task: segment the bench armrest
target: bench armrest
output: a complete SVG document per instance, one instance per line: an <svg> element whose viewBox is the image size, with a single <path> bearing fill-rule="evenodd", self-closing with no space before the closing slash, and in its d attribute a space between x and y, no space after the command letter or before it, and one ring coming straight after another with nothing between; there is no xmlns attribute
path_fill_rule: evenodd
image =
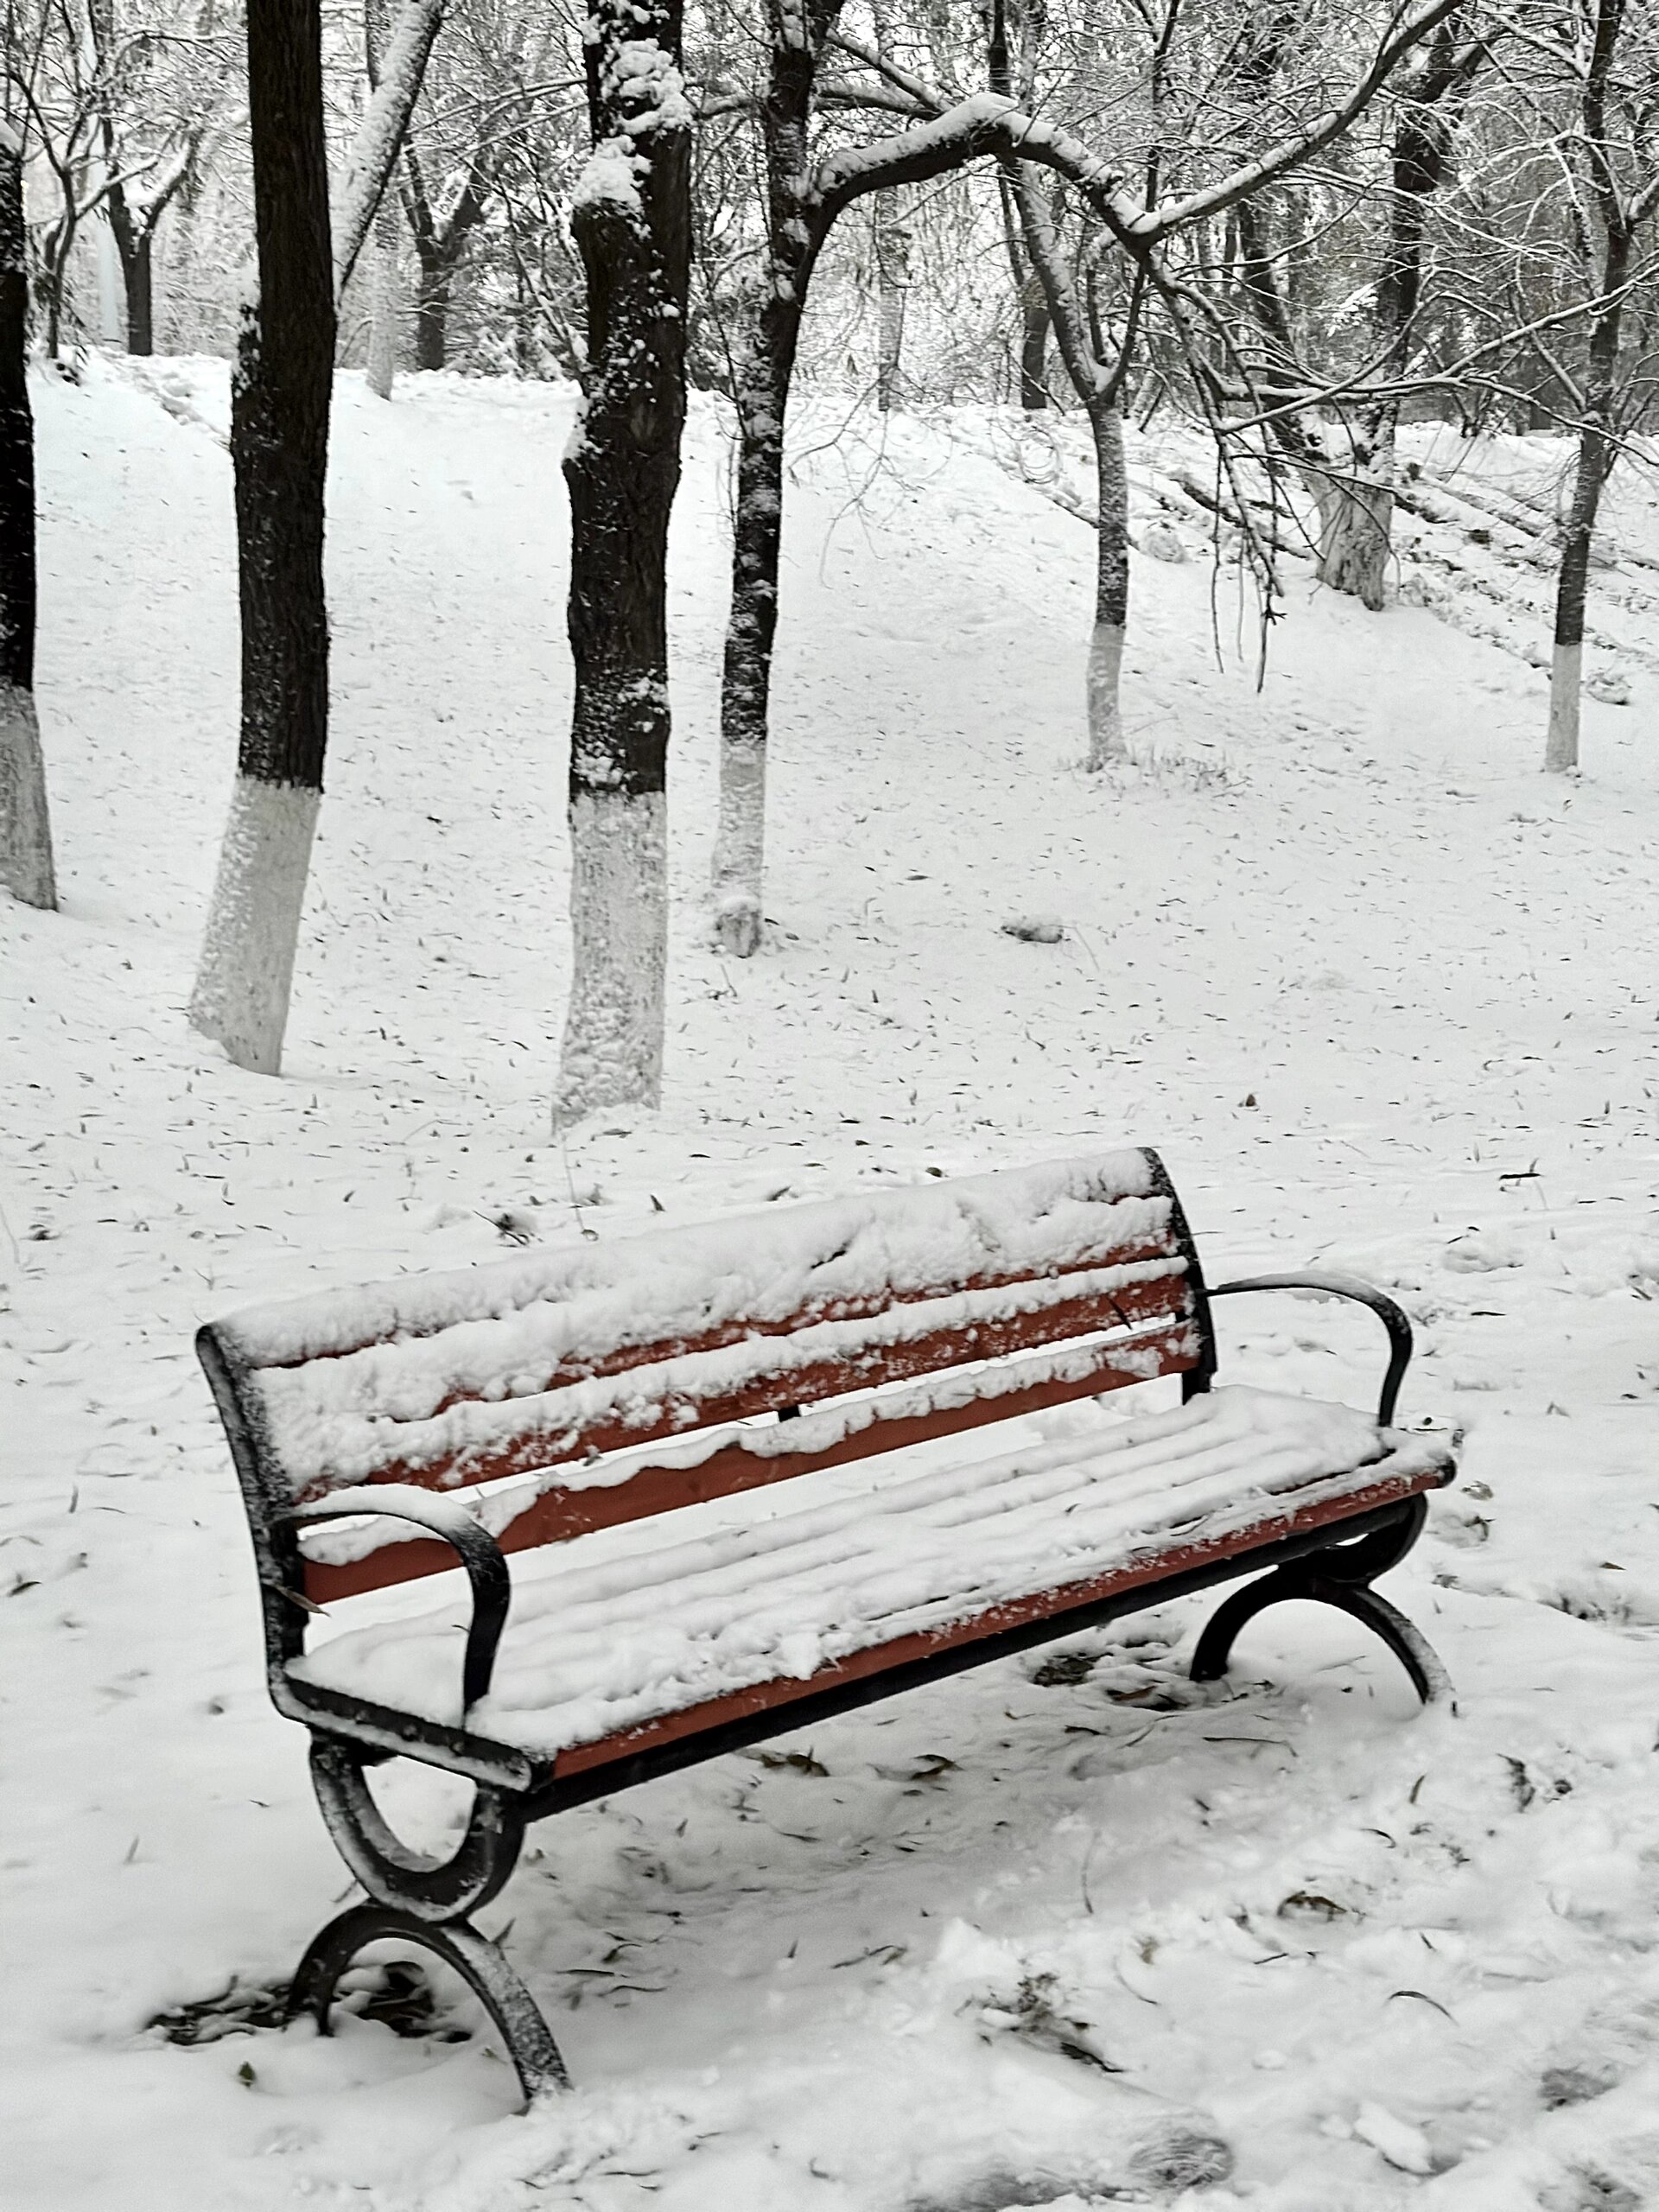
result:
<svg viewBox="0 0 1659 2212"><path fill-rule="evenodd" d="M1212 1299L1232 1294L1273 1289L1309 1289L1363 1304L1377 1314L1388 1332L1390 1350L1389 1362L1378 1402L1377 1417L1379 1427L1392 1424L1397 1397L1413 1351L1413 1332L1408 1316L1395 1301L1363 1281L1343 1274L1313 1272L1304 1274L1275 1274L1228 1282L1209 1287L1208 1296Z"/></svg>
<svg viewBox="0 0 1659 2212"><path fill-rule="evenodd" d="M488 1693L496 1655L511 1602L511 1580L505 1558L493 1535L455 1501L434 1496L411 1484L359 1485L280 1510L273 1518L302 1525L365 1515L381 1515L411 1522L448 1542L459 1555L468 1578L474 1604L463 1662L463 1715Z"/></svg>

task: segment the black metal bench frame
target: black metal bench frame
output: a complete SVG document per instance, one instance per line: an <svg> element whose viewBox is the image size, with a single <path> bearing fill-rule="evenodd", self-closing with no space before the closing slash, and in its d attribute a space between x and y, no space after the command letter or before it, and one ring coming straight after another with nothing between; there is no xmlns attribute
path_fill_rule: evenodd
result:
<svg viewBox="0 0 1659 2212"><path fill-rule="evenodd" d="M1443 1667L1417 1628L1371 1585L1407 1555L1424 1527L1428 1499L1421 1493L1071 1607L606 1764L563 1777L522 1752L477 1735L291 1678L289 1664L303 1655L308 1607L301 1598L300 1529L318 1522L382 1512L429 1527L456 1548L469 1580L474 1606L463 1659L463 1711L486 1694L511 1599L510 1571L496 1540L480 1524L425 1510L409 1493L381 1502L360 1491L296 1506L257 1421L248 1418L242 1363L232 1338L209 1324L199 1332L196 1347L220 1413L248 1510L262 1595L270 1686L276 1709L311 1730L311 1776L330 1835L370 1901L340 1914L308 1946L290 1988L288 2018L309 2015L326 2035L339 1979L365 1946L390 1936L425 1948L453 1967L482 2001L508 2047L526 2101L569 2081L561 2054L534 1999L497 1947L467 1917L496 1897L514 1869L526 1827L536 1821L782 1734L795 1734L845 1713L1241 1576L1267 1572L1224 1601L1200 1635L1190 1670L1195 1681L1221 1677L1239 1630L1268 1605L1297 1598L1335 1606L1371 1629L1399 1659L1425 1704L1450 1694ZM1394 1300L1351 1277L1322 1273L1274 1274L1206 1287L1180 1205L1154 1156L1161 1191L1172 1202L1173 1237L1186 1263L1200 1344L1198 1362L1181 1376L1184 1402L1209 1389L1217 1368L1211 1301L1251 1292L1307 1290L1366 1305L1389 1334L1389 1359L1376 1411L1379 1427L1389 1427L1413 1347L1409 1320ZM447 1861L411 1852L390 1830L365 1779L366 1769L405 1755L472 1779L476 1795L465 1835Z"/></svg>

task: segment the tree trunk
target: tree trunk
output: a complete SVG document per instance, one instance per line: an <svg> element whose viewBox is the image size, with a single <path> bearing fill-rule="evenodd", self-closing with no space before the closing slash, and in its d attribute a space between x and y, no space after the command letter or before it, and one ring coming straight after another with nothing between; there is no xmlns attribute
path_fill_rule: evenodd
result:
<svg viewBox="0 0 1659 2212"><path fill-rule="evenodd" d="M748 957L756 950L763 932L762 897L770 678L777 620L782 511L785 420L800 319L798 305L774 298L767 302L751 357L741 372L737 400L739 450L731 596L722 675L719 814L714 863L715 928L719 944L735 957Z"/></svg>
<svg viewBox="0 0 1659 2212"><path fill-rule="evenodd" d="M308 860L321 793L327 714L327 630L323 576L324 489L335 327L321 62L320 0L250 0L246 21L259 300L245 309L232 391L232 429L241 619L241 727L237 780L189 1014L194 1027L220 1041L236 1065L271 1075L278 1073Z"/></svg>
<svg viewBox="0 0 1659 2212"><path fill-rule="evenodd" d="M1598 0L1592 49L1581 97L1585 142L1589 153L1590 187L1600 217L1603 244L1598 291L1601 305L1591 321L1573 500L1563 534L1557 594L1545 768L1548 772L1567 772L1578 767L1585 607L1592 535L1602 492L1617 454L1611 433L1624 296L1635 244L1634 224L1623 200L1607 149L1606 94L1613 73L1623 14L1619 0Z"/></svg>
<svg viewBox="0 0 1659 2212"><path fill-rule="evenodd" d="M416 365L418 371L441 371L447 365L447 326L454 267L446 257L421 257L416 317Z"/></svg>
<svg viewBox="0 0 1659 2212"><path fill-rule="evenodd" d="M1116 404L1095 404L1088 409L1096 454L1097 488L1097 547L1096 608L1087 673L1088 769L1093 771L1128 757L1121 716L1120 688L1128 601L1128 485L1122 411Z"/></svg>
<svg viewBox="0 0 1659 2212"><path fill-rule="evenodd" d="M1562 534L1562 550L1557 586L1545 769L1553 773L1575 770L1579 765L1581 686L1586 604L1592 536L1611 459L1609 442L1602 423L1588 419L1580 429L1572 503ZM1592 350L1600 334L1599 324L1592 340Z"/></svg>
<svg viewBox="0 0 1659 2212"><path fill-rule="evenodd" d="M879 412L890 413L902 396L902 349L907 295L910 281L910 237L901 194L896 191L876 194L875 226L875 256L879 297L879 323L876 391Z"/></svg>
<svg viewBox="0 0 1659 2212"><path fill-rule="evenodd" d="M22 902L50 911L58 906L47 791L33 686L37 594L33 425L26 379L28 299L21 136L9 120L0 120L0 886Z"/></svg>
<svg viewBox="0 0 1659 2212"><path fill-rule="evenodd" d="M666 946L666 760L670 728L666 634L666 550L686 404L684 344L690 255L690 114L680 77L682 0L595 0L588 21L586 54L594 153L576 188L572 220L588 282L588 365L582 416L563 461L573 521L569 625L576 677L569 779L574 969L552 1117L558 1128L601 1107L660 1099Z"/></svg>
<svg viewBox="0 0 1659 2212"><path fill-rule="evenodd" d="M1039 411L1050 406L1046 374L1046 350L1051 319L1039 283L1033 274L1027 279L1021 294L1022 332L1020 355L1020 405L1025 411Z"/></svg>
<svg viewBox="0 0 1659 2212"><path fill-rule="evenodd" d="M739 372L736 404L739 446L731 597L722 673L719 819L713 870L715 936L723 948L737 957L751 957L762 938L766 777L771 670L777 622L785 420L802 319L822 232L804 213L810 181L808 131L817 58L839 9L823 5L813 21L773 5L771 73L762 119L767 173L768 249L754 297L753 322Z"/></svg>
<svg viewBox="0 0 1659 2212"><path fill-rule="evenodd" d="M135 240L130 259L124 257L123 267L125 287L129 353L134 356L149 357L154 353L153 230L147 227Z"/></svg>
<svg viewBox="0 0 1659 2212"><path fill-rule="evenodd" d="M399 232L395 194L385 191L371 231L371 308L365 370L366 388L383 400L390 400L396 372L397 342L397 265ZM389 0L365 0L365 30L367 73L372 92L379 86L382 60L389 33Z"/></svg>
<svg viewBox="0 0 1659 2212"><path fill-rule="evenodd" d="M391 398L396 373L398 331L398 262L397 216L389 194L375 219L371 237L372 300L365 365L365 381L368 390L384 401Z"/></svg>
<svg viewBox="0 0 1659 2212"><path fill-rule="evenodd" d="M1317 569L1319 582L1336 591L1356 596L1371 611L1382 611L1386 604L1386 582L1392 550L1394 424L1392 407L1373 414L1366 430L1350 438L1350 470L1341 474L1333 467L1307 474L1319 518Z"/></svg>

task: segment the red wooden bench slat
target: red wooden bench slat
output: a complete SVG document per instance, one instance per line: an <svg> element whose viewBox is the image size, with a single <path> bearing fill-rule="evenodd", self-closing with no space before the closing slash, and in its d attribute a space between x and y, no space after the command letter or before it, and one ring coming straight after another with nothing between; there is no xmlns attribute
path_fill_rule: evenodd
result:
<svg viewBox="0 0 1659 2212"><path fill-rule="evenodd" d="M1107 1295L1087 1294L1026 1312L953 1327L755 1377L740 1389L700 1397L695 1423L683 1420L683 1396L664 1392L652 1417L619 1419L613 1412L555 1433L536 1427L486 1451L473 1447L418 1461L396 1456L396 1433L409 1422L387 1421L387 1456L367 1478L372 1483L395 1482L451 1491L594 1454L641 1446L662 1438L780 1410L1077 1338L1108 1328L1191 1314L1192 1300L1184 1274L1174 1273L1122 1287ZM326 1477L304 1487L301 1499L326 1496L335 1484ZM686 1357L705 1348L700 1343L674 1348L666 1357Z"/></svg>
<svg viewBox="0 0 1659 2212"><path fill-rule="evenodd" d="M1128 1347L1118 1341L1101 1344L1084 1372L1005 1390L920 1415L883 1416L877 1405L871 1422L816 1452L759 1454L735 1443L721 1446L694 1467L644 1465L618 1484L575 1489L552 1485L514 1518L497 1537L504 1554L518 1551L949 1435L1193 1367L1200 1353L1188 1313L1184 1310L1162 1331L1132 1338L1133 1364L1122 1358ZM418 1539L391 1541L348 1563L306 1560L302 1595L319 1605L454 1567L454 1554L441 1541ZM474 1480L530 1471L543 1462L547 1446L543 1439L539 1454L502 1465L492 1462ZM1190 1307L1190 1293L1183 1277L1170 1277L1159 1287L1173 1287ZM766 1407L745 1407L745 1412L776 1409L776 1398ZM937 1359L918 1372L931 1372L948 1363ZM983 1350L964 1354L969 1359L988 1357Z"/></svg>

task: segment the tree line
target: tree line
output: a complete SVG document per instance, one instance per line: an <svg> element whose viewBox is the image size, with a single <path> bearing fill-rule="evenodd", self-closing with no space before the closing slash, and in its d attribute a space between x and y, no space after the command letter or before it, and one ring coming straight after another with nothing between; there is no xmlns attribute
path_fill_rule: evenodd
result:
<svg viewBox="0 0 1659 2212"><path fill-rule="evenodd" d="M276 1072L326 757L328 698L322 535L330 399L339 359L358 360L382 398L409 365L577 378L582 411L564 464L573 529L568 623L576 677L569 788L574 960L555 1119L659 1094L666 964L667 536L690 383L730 402L736 458L712 928L733 954L752 954L764 931L766 772L791 398L815 325L844 334L849 302L875 302L859 341L875 408L964 397L1081 415L1094 451L1096 592L1084 707L1090 768L1126 756L1119 689L1131 582L1125 424L1165 413L1202 428L1217 460L1209 510L1230 525L1272 613L1290 503L1308 518L1321 581L1382 611L1405 482L1395 445L1408 416L1558 432L1571 461L1548 531L1558 570L1546 767L1577 766L1586 602L1602 488L1659 406L1659 10L1651 0L601 0L581 11L531 0L10 0L0 177L0 880L24 900L54 904L52 852L33 682L34 495L27 349L68 375L118 276L124 343L143 354L163 334L233 352L232 437L243 639L238 767L190 1014L241 1065Z"/></svg>

